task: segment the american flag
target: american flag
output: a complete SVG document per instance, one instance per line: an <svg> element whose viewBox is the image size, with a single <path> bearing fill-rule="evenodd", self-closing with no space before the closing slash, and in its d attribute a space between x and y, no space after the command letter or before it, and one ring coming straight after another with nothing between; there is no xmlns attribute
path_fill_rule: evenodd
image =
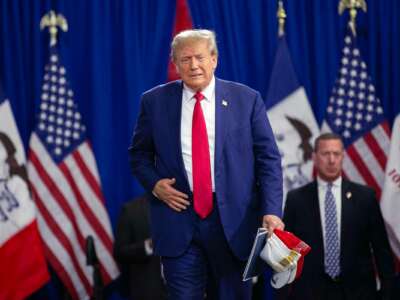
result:
<svg viewBox="0 0 400 300"><path fill-rule="evenodd" d="M332 131L342 136L346 150L343 169L345 177L356 182L368 185L374 188L379 200L384 180L386 164L390 146L390 129L371 79L368 73L367 66L362 58L354 36L350 33L345 36L339 73L332 91L328 106L325 120L322 131Z"/></svg>
<svg viewBox="0 0 400 300"><path fill-rule="evenodd" d="M28 171L33 197L38 208L38 219L40 232L44 241L47 258L69 292L74 299L88 299L93 290L93 268L86 265L85 240L89 235L93 236L104 284L106 284L118 276L119 272L112 255L113 243L113 236L108 215L105 208L98 172L93 152L86 136L86 129L82 122L82 117L74 100L74 94L69 85L65 68L60 61L60 57L55 47L51 47L49 61L45 68L40 107L37 120L37 127L31 136Z"/></svg>

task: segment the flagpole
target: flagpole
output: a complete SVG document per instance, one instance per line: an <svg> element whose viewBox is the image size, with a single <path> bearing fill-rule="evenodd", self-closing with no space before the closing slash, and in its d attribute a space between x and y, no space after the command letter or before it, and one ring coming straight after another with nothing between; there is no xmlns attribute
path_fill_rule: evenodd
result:
<svg viewBox="0 0 400 300"><path fill-rule="evenodd" d="M283 1L281 0L278 1L278 6L277 15L279 27L278 32L278 37L282 37L285 33L285 22L287 17L286 12L283 5Z"/></svg>
<svg viewBox="0 0 400 300"><path fill-rule="evenodd" d="M367 7L366 0L340 0L339 3L338 7L338 11L339 15L343 14L343 13L345 9L349 9L350 19L348 24L350 28L353 35L354 36L356 36L356 25L357 9L361 9L365 12L367 12Z"/></svg>

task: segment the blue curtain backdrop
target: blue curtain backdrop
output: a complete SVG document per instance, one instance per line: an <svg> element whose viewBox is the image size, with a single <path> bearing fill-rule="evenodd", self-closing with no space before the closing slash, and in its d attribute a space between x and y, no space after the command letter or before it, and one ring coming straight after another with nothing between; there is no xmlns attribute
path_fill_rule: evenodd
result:
<svg viewBox="0 0 400 300"><path fill-rule="evenodd" d="M38 108L43 69L48 56L48 33L40 31L39 24L41 16L51 8L65 16L69 24L69 32L60 34L60 51L62 56L94 149L111 220L114 225L123 203L142 193L142 189L130 173L127 150L137 115L141 93L153 86L166 81L169 47L174 19L175 0L99 0L95 1L65 0L52 1L48 0L0 0L0 82L10 100L25 147L35 123L35 112ZM220 53L217 75L222 78L241 82L259 90L265 97L277 42L276 0L188 0L195 27L209 28L216 31ZM294 65L300 81L304 85L318 121L322 122L328 98L336 76L348 13L340 17L337 12L338 0L297 0L284 2L287 14L286 34ZM400 34L400 2L396 0L367 0L368 13L358 13L358 37L362 54L367 63L390 124L400 109Z"/></svg>

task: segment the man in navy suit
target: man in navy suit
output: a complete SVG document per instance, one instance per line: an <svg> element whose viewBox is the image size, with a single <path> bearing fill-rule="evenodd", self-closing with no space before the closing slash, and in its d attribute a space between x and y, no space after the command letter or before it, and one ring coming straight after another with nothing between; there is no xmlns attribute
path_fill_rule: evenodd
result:
<svg viewBox="0 0 400 300"><path fill-rule="evenodd" d="M324 133L316 139L313 157L314 163L318 176L315 181L288 193L284 214L284 220L287 230L292 232L311 246L312 250L305 258L303 271L301 277L290 285L278 290L278 299L303 300L373 300L377 299L376 282L376 275L379 275L382 299L400 299L394 294L395 280L394 262L380 209L374 191L370 188L347 180L342 177L342 166L344 158L344 147L340 136L333 133Z"/></svg>
<svg viewBox="0 0 400 300"><path fill-rule="evenodd" d="M150 204L154 252L161 256L170 299L204 299L205 294L208 299L251 299L251 286L241 278L245 261L249 255L257 227L263 226L271 230L285 227L281 221L282 189L281 160L260 94L244 85L215 78L214 73L219 58L214 32L207 30L186 30L175 36L172 45L171 57L182 80L155 87L143 94L140 111L130 149L132 171L152 197Z"/></svg>

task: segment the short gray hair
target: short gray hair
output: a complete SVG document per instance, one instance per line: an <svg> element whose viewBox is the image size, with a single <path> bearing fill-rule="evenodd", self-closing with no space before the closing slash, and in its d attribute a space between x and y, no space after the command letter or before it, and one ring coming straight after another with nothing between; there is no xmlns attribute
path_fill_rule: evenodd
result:
<svg viewBox="0 0 400 300"><path fill-rule="evenodd" d="M176 59L176 55L179 48L180 48L188 42L204 40L208 42L209 50L212 55L218 56L218 50L216 40L216 36L214 31L203 29L188 29L190 30L185 30L177 34L174 38L171 44L171 55L170 53L171 58L175 63Z"/></svg>
<svg viewBox="0 0 400 300"><path fill-rule="evenodd" d="M315 140L314 147L314 152L317 152L319 147L319 142L324 140L338 140L341 142L342 146L343 149L344 147L343 141L341 136L335 133L331 132L326 132L328 133L323 133L318 136Z"/></svg>

